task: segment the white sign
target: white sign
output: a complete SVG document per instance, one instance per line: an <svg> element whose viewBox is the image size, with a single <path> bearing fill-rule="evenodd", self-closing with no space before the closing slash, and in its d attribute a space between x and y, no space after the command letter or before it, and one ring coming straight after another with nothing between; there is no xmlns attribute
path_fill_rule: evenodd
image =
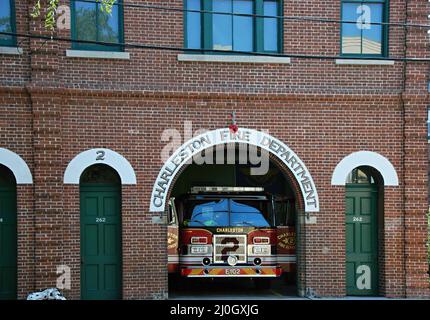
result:
<svg viewBox="0 0 430 320"><path fill-rule="evenodd" d="M319 201L316 187L312 178L308 170L305 165L297 155L286 145L277 139L266 133L251 129L239 128L238 132L234 134L227 128L223 128L201 134L189 140L176 150L166 162L160 171L153 187L151 198L150 209L151 212L162 212L165 210L166 198L172 182L175 176L182 167L191 161L192 157L204 150L213 146L235 142L257 146L273 154L283 162L290 170L293 174L299 185L303 196L306 212L319 212Z"/></svg>

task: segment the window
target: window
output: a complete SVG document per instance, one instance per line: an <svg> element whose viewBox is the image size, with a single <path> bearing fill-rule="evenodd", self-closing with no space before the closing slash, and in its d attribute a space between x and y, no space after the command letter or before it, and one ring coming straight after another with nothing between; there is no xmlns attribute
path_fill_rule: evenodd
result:
<svg viewBox="0 0 430 320"><path fill-rule="evenodd" d="M211 227L231 226L250 227L270 227L271 224L265 219L269 217L268 200L259 200L233 199L221 198L223 199L205 200L196 200L188 201L185 216L184 225L190 227L200 227L204 226Z"/></svg>
<svg viewBox="0 0 430 320"><path fill-rule="evenodd" d="M200 49L249 52L281 52L282 48L281 43L282 23L278 16L282 15L281 5L281 1L277 0L185 0L186 10L206 11L214 13L185 12L185 47L193 49ZM236 16L231 14L252 14L268 16L272 16L275 18L260 18L245 16Z"/></svg>
<svg viewBox="0 0 430 320"><path fill-rule="evenodd" d="M0 31L3 32L16 33L15 24L15 15L14 0L0 0ZM0 34L0 46L16 46L16 37L10 35L6 35Z"/></svg>
<svg viewBox="0 0 430 320"><path fill-rule="evenodd" d="M346 55L383 56L388 55L387 44L387 26L370 23L382 23L388 21L388 7L387 0L369 0L365 1L353 0L342 0L341 20L346 21L352 21L347 23L342 23L341 32L341 54Z"/></svg>
<svg viewBox="0 0 430 320"><path fill-rule="evenodd" d="M118 43L123 43L123 14L122 0L117 0L112 8L111 15L102 11L100 3L95 3L76 1L72 1L72 38L76 40L97 41L101 42ZM123 47L119 45L115 46L76 42L72 42L72 49L87 50L123 51Z"/></svg>
<svg viewBox="0 0 430 320"><path fill-rule="evenodd" d="M346 183L361 184L375 184L376 182L375 178L372 175L371 170L367 167L359 167L354 169L348 174Z"/></svg>
<svg viewBox="0 0 430 320"><path fill-rule="evenodd" d="M80 178L80 183L87 184L105 184L103 185L110 184L121 185L121 180L117 172L109 166L105 164L95 164L97 165L92 165L85 169Z"/></svg>

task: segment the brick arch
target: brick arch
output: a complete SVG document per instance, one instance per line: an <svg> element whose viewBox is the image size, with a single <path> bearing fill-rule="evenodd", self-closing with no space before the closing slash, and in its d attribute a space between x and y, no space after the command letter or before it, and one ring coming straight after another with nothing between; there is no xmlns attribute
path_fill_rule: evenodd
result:
<svg viewBox="0 0 430 320"><path fill-rule="evenodd" d="M297 181L289 168L273 154L269 154L269 157L271 161L275 164L286 177L285 178L288 182L294 194L296 202L296 205L298 209L305 210L305 208L303 196L301 192L300 191L300 187Z"/></svg>
<svg viewBox="0 0 430 320"><path fill-rule="evenodd" d="M187 141L170 156L161 169L154 184L150 200L150 212L161 212L165 211L168 198L172 186L179 176L187 166L187 162L202 151L218 145L233 143L242 143L255 146L267 151L271 157L275 162L288 177L293 189L296 193L296 198L305 212L319 212L319 203L318 194L314 182L310 173L303 162L289 147L279 140L264 132L261 132L251 129L240 128L236 134L231 134L229 129L219 129L206 132Z"/></svg>

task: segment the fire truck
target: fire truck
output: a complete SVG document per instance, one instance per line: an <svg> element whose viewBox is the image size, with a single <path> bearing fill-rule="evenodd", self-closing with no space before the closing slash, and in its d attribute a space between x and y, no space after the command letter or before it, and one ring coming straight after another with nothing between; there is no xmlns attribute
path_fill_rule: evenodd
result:
<svg viewBox="0 0 430 320"><path fill-rule="evenodd" d="M284 273L291 275L295 273L296 259L296 242L294 200L272 195L264 192L264 188L256 187L192 187L190 192L177 198L171 198L169 206L168 247L168 267L169 273L175 273L188 278L246 277L255 279L256 285L260 287L270 287L270 279L279 277Z"/></svg>

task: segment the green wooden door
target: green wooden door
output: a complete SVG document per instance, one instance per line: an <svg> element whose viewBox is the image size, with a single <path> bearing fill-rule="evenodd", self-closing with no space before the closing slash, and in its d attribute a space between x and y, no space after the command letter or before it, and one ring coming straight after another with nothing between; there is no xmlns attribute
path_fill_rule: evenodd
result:
<svg viewBox="0 0 430 320"><path fill-rule="evenodd" d="M16 196L16 186L5 186L0 184L0 300L5 299L16 299L17 295L17 219Z"/></svg>
<svg viewBox="0 0 430 320"><path fill-rule="evenodd" d="M122 274L121 203L121 194L120 187L104 185L90 186L82 185L80 193L81 231L81 299L101 299L106 300L122 298Z"/></svg>
<svg viewBox="0 0 430 320"><path fill-rule="evenodd" d="M376 295L378 292L378 238L377 219L378 197L377 186L373 185L355 185L351 184L346 186L346 269L347 295Z"/></svg>

